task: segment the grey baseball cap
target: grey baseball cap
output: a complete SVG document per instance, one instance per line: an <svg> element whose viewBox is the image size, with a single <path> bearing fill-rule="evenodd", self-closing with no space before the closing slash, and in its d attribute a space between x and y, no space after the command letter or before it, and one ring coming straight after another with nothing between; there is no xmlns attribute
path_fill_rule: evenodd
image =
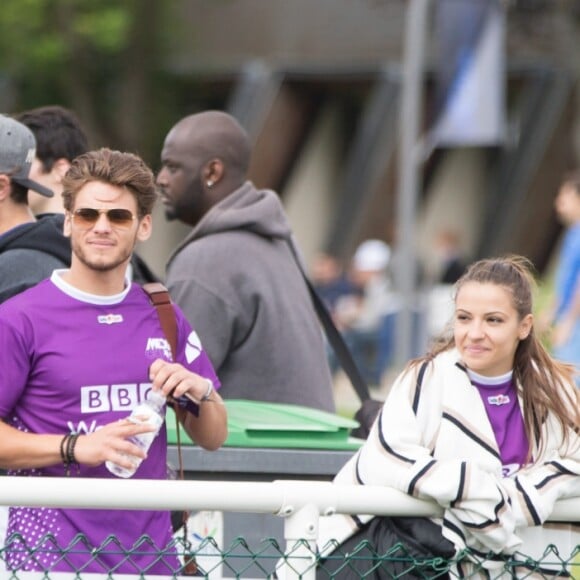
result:
<svg viewBox="0 0 580 580"><path fill-rule="evenodd" d="M34 181L29 178L30 168L36 152L36 143L34 135L26 126L12 118L0 114L0 173L8 175L12 181L47 197L53 197L54 193L49 189Z"/></svg>

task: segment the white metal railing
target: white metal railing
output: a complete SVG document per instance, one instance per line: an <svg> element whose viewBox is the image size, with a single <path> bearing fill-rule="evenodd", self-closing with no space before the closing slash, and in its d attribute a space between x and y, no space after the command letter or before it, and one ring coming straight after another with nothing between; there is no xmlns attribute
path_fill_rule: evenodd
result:
<svg viewBox="0 0 580 580"><path fill-rule="evenodd" d="M313 580L315 575L312 559L316 551L319 517L336 513L405 516L436 516L442 514L442 508L436 504L413 498L397 490L380 486L346 486L324 481L279 480L270 482L193 481L189 480L136 480L20 477L0 477L0 505L32 506L97 509L192 510L217 510L227 512L274 514L284 518L284 535L289 565L286 570L285 579ZM576 498L558 501L549 521L580 521L580 502ZM304 549L295 549L299 539Z"/></svg>

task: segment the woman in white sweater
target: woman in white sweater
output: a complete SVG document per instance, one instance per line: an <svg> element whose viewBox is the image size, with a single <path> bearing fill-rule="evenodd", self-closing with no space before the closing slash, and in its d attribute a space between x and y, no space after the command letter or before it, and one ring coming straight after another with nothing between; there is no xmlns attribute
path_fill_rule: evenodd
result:
<svg viewBox="0 0 580 580"><path fill-rule="evenodd" d="M383 554L401 541L413 559L441 557L455 559L460 550L467 547L470 555L455 566L452 573L460 577L474 573L473 560L490 569L504 566L505 556L521 548L526 528L542 525L550 515L557 499L580 496L579 392L573 387L573 368L551 358L534 333L532 302L533 278L525 258L511 257L476 261L456 284L453 332L439 342L426 357L412 361L397 379L365 444L334 479L336 484L383 485L399 489L412 496L437 502L444 508L443 518L399 518L337 515L321 519L319 547L323 559L318 568L318 578L357 579L373 567L373 561L352 559L346 567L343 554L354 551L366 539ZM367 579L390 578L409 569L408 562L396 562L404 553L399 551L393 561L381 563Z"/></svg>

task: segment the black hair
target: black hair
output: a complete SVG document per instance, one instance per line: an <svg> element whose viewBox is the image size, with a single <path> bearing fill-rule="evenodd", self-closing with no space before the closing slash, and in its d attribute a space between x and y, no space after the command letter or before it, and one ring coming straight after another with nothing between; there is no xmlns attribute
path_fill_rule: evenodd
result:
<svg viewBox="0 0 580 580"><path fill-rule="evenodd" d="M21 113L15 117L20 122L27 126L35 136L36 142L36 155L41 162L45 172L50 172L58 159L65 159L70 162L79 155L88 151L89 147L87 137L77 117L72 111L57 105L52 105L32 109Z"/></svg>

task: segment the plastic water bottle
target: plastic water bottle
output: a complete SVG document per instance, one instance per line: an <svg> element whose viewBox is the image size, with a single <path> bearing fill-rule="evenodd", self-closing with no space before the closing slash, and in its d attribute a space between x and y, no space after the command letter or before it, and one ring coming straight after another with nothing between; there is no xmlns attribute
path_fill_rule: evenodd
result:
<svg viewBox="0 0 580 580"><path fill-rule="evenodd" d="M159 431L164 421L162 410L167 398L157 391L150 391L147 399L136 407L127 419L137 424L148 424L154 426L155 430L132 436L126 439L146 451L148 450ZM143 459L134 456L126 455L133 463L133 467L129 469L118 465L108 460L105 465L110 472L119 477L126 478L133 476Z"/></svg>

